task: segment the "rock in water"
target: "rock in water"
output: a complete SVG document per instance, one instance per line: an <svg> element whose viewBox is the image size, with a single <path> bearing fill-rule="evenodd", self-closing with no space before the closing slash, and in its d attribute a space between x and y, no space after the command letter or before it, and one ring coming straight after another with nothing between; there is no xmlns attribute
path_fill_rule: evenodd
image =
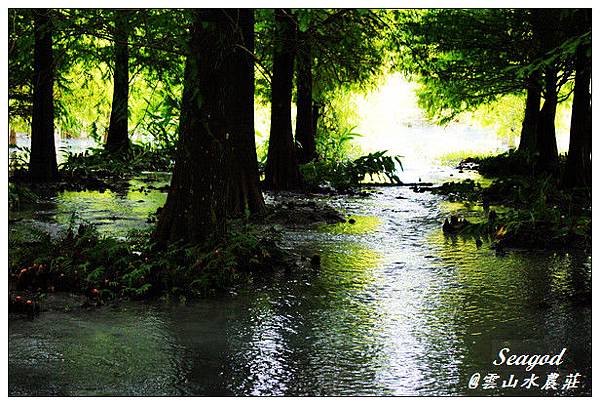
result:
<svg viewBox="0 0 600 405"><path fill-rule="evenodd" d="M466 219L457 217L456 215L451 215L449 220L447 217L444 221L442 228L443 232L449 234L453 234L458 232L464 229L470 223Z"/></svg>

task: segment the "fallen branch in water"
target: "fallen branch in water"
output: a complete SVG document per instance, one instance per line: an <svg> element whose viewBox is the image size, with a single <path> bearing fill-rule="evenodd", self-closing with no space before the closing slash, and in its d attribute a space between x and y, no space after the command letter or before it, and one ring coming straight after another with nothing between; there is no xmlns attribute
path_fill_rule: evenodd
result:
<svg viewBox="0 0 600 405"><path fill-rule="evenodd" d="M423 182L420 182L416 183L360 183L359 186L362 187L409 187L426 186L428 187L433 186L433 183Z"/></svg>

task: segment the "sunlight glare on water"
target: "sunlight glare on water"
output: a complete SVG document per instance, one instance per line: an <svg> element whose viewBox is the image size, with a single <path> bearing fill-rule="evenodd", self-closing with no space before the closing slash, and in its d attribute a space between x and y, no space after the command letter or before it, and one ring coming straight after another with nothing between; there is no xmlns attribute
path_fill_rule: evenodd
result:
<svg viewBox="0 0 600 405"><path fill-rule="evenodd" d="M591 336L591 308L577 304L577 291L591 291L591 259L579 253L512 252L500 257L487 247L477 248L473 240L444 237L439 225L445 216L460 207L440 204L440 196L415 193L405 188L383 188L371 198L320 197L355 218L355 223L324 226L310 230L292 229L285 232L281 246L307 255L320 254L321 268L268 274L231 296L202 300L189 305L138 306L125 304L118 308L105 307L93 311L47 312L33 322L14 318L9 324L9 385L11 394L18 395L165 395L438 395L469 394L466 383L472 372L488 372L498 348L507 346L546 353L566 346L569 354L568 369L583 373L589 391Z"/></svg>

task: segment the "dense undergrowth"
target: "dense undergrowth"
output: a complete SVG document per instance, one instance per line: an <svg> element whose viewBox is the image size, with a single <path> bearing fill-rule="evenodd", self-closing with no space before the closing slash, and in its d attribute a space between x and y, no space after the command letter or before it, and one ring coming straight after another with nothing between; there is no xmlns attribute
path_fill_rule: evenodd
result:
<svg viewBox="0 0 600 405"><path fill-rule="evenodd" d="M110 152L103 148L92 148L80 153L74 153L68 152L65 156L65 161L59 166L59 170L66 175L74 177L91 175L101 177L132 176L130 175L138 174L142 171L168 171L172 170L174 159L174 150L165 150L147 145L132 143L125 151Z"/></svg>
<svg viewBox="0 0 600 405"><path fill-rule="evenodd" d="M507 246L513 247L550 248L573 246L585 248L591 247L591 189L562 189L558 180L559 176L537 175L530 159L526 156L513 152L500 155L465 159L461 165L474 164L480 174L496 178L487 186L472 180L445 183L441 186L429 189L435 193L445 195L450 201L462 201L481 204L482 208L480 218L466 222L447 224L445 229L447 233L471 234L477 237L491 238L497 247ZM561 160L561 167L565 164Z"/></svg>
<svg viewBox="0 0 600 405"><path fill-rule="evenodd" d="M308 163L301 166L301 170L305 183L309 188L313 188L321 186L329 186L339 191L345 191L352 187L358 186L368 176L373 182L386 182L400 184L400 180L396 174L397 169L396 163L402 171L402 164L399 156L392 156L386 155L387 151L378 151L361 156L355 159L344 158L340 159L325 157Z"/></svg>
<svg viewBox="0 0 600 405"><path fill-rule="evenodd" d="M64 151L64 161L58 166L60 178L56 186L66 189L103 189L121 187L122 182L142 172L169 172L173 169L175 149L133 143L123 151L109 151L101 147L91 148L79 153ZM389 156L386 151L379 151L360 156L354 160L344 153L328 155L300 166L305 186L312 191L324 186L343 192L357 186L366 179L380 183L401 183L396 173L398 169L402 170L401 156ZM9 176L12 182L19 183L27 182L27 169L29 158L29 149L21 147L10 155ZM264 168L264 162L259 162L259 167Z"/></svg>
<svg viewBox="0 0 600 405"><path fill-rule="evenodd" d="M241 224L231 229L226 241L209 247L173 244L164 249L158 249L151 236L151 230L131 232L125 239L100 235L93 226L85 224L72 225L58 237L52 237L47 233L33 229L24 230L21 235L12 233L9 243L9 269L11 289L37 295L61 291L84 294L97 303L123 298L144 299L159 297L181 300L212 295L225 291L251 278L253 274L276 268L285 258L275 242L278 236L274 229L262 229Z"/></svg>
<svg viewBox="0 0 600 405"><path fill-rule="evenodd" d="M59 181L64 188L82 189L80 188L95 189L110 188L131 177L145 171L160 172L171 171L173 167L175 150L174 146L167 146L131 143L128 148L118 151L109 151L102 147L90 148L82 152L76 153L67 150L63 152L63 162L59 164ZM9 178L14 182L26 182L29 158L29 148L20 147L11 153L9 160Z"/></svg>

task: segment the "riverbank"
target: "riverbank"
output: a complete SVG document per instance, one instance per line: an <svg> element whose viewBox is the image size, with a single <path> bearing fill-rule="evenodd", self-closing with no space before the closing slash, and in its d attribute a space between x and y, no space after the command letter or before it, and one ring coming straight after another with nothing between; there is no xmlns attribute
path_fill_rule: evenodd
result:
<svg viewBox="0 0 600 405"><path fill-rule="evenodd" d="M52 234L33 227L21 226L20 230L11 232L9 266L9 308L12 312L35 316L48 307L48 296L58 292L79 295L79 306L87 307L118 303L123 300L151 300L160 299L183 301L222 294L248 282L250 278L280 270L295 271L302 267L318 267L321 261L318 254L301 255L295 252L281 249L278 243L283 229L304 229L346 221L342 213L310 195L289 193L276 193L269 201L267 214L248 223L238 220L230 220L227 240L212 246L196 246L172 245L165 249L157 249L152 238L153 224L138 230L133 229L120 237L101 234L96 226L85 221L77 221L73 218L66 226ZM155 215L150 213L146 222L154 222Z"/></svg>
<svg viewBox="0 0 600 405"><path fill-rule="evenodd" d="M479 241L483 239L491 241L496 249L513 248L554 249L575 249L591 251L591 189L563 189L559 181L560 176L533 176L531 166L519 155L511 153L481 158L466 158L456 168L461 171L475 171L484 177L476 180L468 179L457 182L446 182L442 185L429 187L416 186L412 189L418 192L430 192L444 196L449 202L460 202L477 206L479 215L474 215L469 218L450 217L444 229L449 234L469 236Z"/></svg>

